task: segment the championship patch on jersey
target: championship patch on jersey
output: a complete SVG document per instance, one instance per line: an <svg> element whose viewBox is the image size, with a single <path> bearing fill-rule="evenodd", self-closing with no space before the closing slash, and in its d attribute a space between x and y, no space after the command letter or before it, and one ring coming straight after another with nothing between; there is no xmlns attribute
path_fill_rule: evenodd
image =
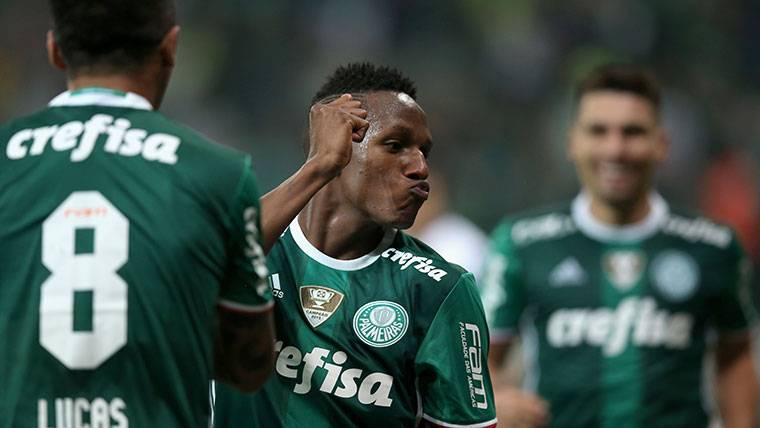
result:
<svg viewBox="0 0 760 428"><path fill-rule="evenodd" d="M309 285L300 287L300 297L302 310L307 320L314 329L325 322L338 308L343 301L344 295L337 291L325 287L313 285Z"/></svg>
<svg viewBox="0 0 760 428"><path fill-rule="evenodd" d="M654 287L659 293L663 297L672 302L680 302L685 300L692 296L696 290L699 282L700 277L699 268L695 260L689 255L681 251L673 250L668 250L660 253L653 260L650 271L651 280Z"/></svg>
<svg viewBox="0 0 760 428"><path fill-rule="evenodd" d="M373 347L386 347L394 344L400 340L406 332L408 327L409 319L407 312L402 306L394 302L386 301L374 301L364 305L357 310L353 319L353 327L355 332L361 341Z"/></svg>
<svg viewBox="0 0 760 428"><path fill-rule="evenodd" d="M607 277L612 284L621 291L628 291L640 280L646 263L646 257L643 252L636 250L615 250L608 253L604 256L602 262L604 271Z"/></svg>

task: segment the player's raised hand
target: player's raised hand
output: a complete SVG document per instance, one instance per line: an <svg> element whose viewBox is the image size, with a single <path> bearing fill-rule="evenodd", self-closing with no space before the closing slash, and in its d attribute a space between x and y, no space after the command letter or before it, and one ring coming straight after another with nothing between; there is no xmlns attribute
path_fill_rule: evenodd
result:
<svg viewBox="0 0 760 428"><path fill-rule="evenodd" d="M350 162L352 151L352 142L359 142L363 140L369 125L367 121L367 111L362 108L360 101L354 98L349 94L344 94L336 99L327 103L315 103L310 110L310 129L309 134L310 142L308 158L310 162L315 162L331 175L336 175Z"/></svg>

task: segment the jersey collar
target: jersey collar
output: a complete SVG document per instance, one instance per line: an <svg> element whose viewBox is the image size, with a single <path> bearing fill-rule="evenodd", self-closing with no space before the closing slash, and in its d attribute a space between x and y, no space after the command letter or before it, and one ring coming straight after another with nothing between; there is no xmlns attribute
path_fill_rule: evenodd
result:
<svg viewBox="0 0 760 428"><path fill-rule="evenodd" d="M49 102L48 107L55 107L84 106L100 106L129 108L141 110L153 110L151 103L146 99L140 95L130 92L124 92L112 89L100 87L88 87L70 91L66 91L57 96Z"/></svg>
<svg viewBox="0 0 760 428"><path fill-rule="evenodd" d="M627 243L641 241L653 235L658 231L668 218L669 210L667 203L658 193L654 192L649 194L650 212L642 221L633 224L622 226L612 226L601 222L594 217L591 212L591 202L589 196L583 191L574 200L571 208L572 218L581 232L594 239L605 242L620 242Z"/></svg>
<svg viewBox="0 0 760 428"><path fill-rule="evenodd" d="M345 271L353 271L362 269L374 263L380 256L392 243L397 230L392 228L388 230L378 246L369 253L357 258L349 260L342 260L331 257L323 253L311 244L305 236L296 217L289 226L292 235L295 242L298 246L307 256L321 264L333 269Z"/></svg>

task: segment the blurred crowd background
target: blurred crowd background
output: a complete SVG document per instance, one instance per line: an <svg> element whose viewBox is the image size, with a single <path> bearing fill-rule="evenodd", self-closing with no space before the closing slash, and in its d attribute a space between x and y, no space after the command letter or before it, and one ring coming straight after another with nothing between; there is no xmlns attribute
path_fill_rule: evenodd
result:
<svg viewBox="0 0 760 428"><path fill-rule="evenodd" d="M162 110L168 115L189 124L218 141L252 153L262 189L267 191L287 176L303 161L302 147L310 98L337 64L365 60L397 66L417 82L419 102L427 111L435 143L430 163L449 185L448 200L452 207L488 232L504 214L569 198L578 190L573 169L565 155L565 136L572 113L572 85L583 72L604 61L632 61L648 65L660 76L666 90L664 117L673 139L671 158L660 173L659 187L668 200L688 208L703 209L734 224L755 260L760 260L760 196L758 172L760 149L760 54L755 50L760 40L760 2L747 0L503 0L438 1L297 0L257 1L245 0L178 0L178 18L182 27L179 62ZM64 75L48 67L44 45L50 19L45 1L0 0L0 121L36 110L65 87Z"/></svg>

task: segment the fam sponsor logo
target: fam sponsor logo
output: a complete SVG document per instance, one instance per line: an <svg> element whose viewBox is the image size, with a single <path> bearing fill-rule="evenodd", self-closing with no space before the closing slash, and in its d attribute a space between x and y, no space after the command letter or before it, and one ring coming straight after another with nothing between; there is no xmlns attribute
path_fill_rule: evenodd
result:
<svg viewBox="0 0 760 428"><path fill-rule="evenodd" d="M585 344L601 347L604 356L613 357L623 353L629 342L638 347L663 347L667 349L686 349L691 343L691 333L694 322L692 315L682 312L672 313L658 308L654 299L650 297L641 298L629 297L622 300L615 310L607 308L587 309L563 309L555 311L550 315L547 325L547 340L550 345L557 348L568 347L575 347Z"/></svg>
<svg viewBox="0 0 760 428"><path fill-rule="evenodd" d="M392 261L396 262L401 266L400 270L405 270L410 267L412 267L419 272L424 274L438 282L448 273L442 269L438 268L432 264L432 260L428 258L414 255L413 253L401 251L394 248L390 248L383 252L381 256L384 258L388 258Z"/></svg>
<svg viewBox="0 0 760 428"><path fill-rule="evenodd" d="M245 209L243 213L243 218L245 230L245 243L244 254L259 279L255 288L257 293L262 296L270 289L267 282L268 270L263 249L260 243L260 233L257 225L258 221L258 210L253 205Z"/></svg>
<svg viewBox="0 0 760 428"><path fill-rule="evenodd" d="M374 372L365 375L365 371L358 368L347 368L343 366L348 360L347 354L342 351L333 352L327 349L316 347L304 354L297 348L293 346L283 346L283 341L278 341L275 345L275 350L278 354L275 368L278 375L290 379L299 379L292 389L297 394L306 394L317 386L312 384L317 368L324 373L324 379L319 387L319 391L344 399L357 398L361 404L383 407L390 407L393 401L390 396L394 380L392 376L381 372Z"/></svg>
<svg viewBox="0 0 760 428"><path fill-rule="evenodd" d="M343 301L344 295L338 291L325 287L314 285L309 285L300 287L300 297L302 310L309 324L315 329L333 315Z"/></svg>
<svg viewBox="0 0 760 428"><path fill-rule="evenodd" d="M129 120L104 114L94 114L87 122L71 121L64 124L47 126L31 129L24 129L17 132L9 139L6 148L6 157L11 160L23 159L28 156L38 156L51 149L58 152L70 151L70 161L79 162L86 160L92 153L98 140L104 135L103 150L108 153L129 157L140 155L146 160L170 164L175 164L178 158L176 153L181 141L178 137L164 133L149 134L145 129L133 128Z"/></svg>
<svg viewBox="0 0 760 428"><path fill-rule="evenodd" d="M42 428L62 427L71 428L129 428L129 421L125 414L127 404L119 397L108 400L98 397L91 400L79 397L63 397L54 399L51 407L48 399L39 399L37 405L38 410L37 427Z"/></svg>
<svg viewBox="0 0 760 428"><path fill-rule="evenodd" d="M474 324L459 322L460 335L465 368L472 407L480 409L488 409L488 404L483 373L484 368L482 346L480 330L478 326Z"/></svg>
<svg viewBox="0 0 760 428"><path fill-rule="evenodd" d="M364 305L356 311L353 320L353 327L356 334L362 342L374 347L388 347L398 342L404 335L408 329L409 319L407 312L402 306L394 302L388 301L374 301Z"/></svg>

